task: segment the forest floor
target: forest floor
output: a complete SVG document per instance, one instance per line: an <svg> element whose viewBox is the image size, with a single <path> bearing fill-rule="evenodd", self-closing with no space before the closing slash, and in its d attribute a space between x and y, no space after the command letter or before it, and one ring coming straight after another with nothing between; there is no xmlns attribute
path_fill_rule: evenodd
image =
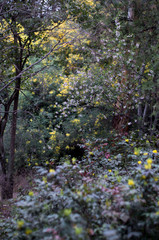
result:
<svg viewBox="0 0 159 240"><path fill-rule="evenodd" d="M16 175L14 180L15 182L14 188L13 199L6 200L2 200L0 196L0 218L9 218L11 216L11 212L13 209L14 203L16 202L17 198L19 195L23 195L27 194L27 192L31 189L32 189L33 184L35 175L33 171L29 171L31 172L27 172L19 174ZM1 191L1 184L0 186L0 193Z"/></svg>

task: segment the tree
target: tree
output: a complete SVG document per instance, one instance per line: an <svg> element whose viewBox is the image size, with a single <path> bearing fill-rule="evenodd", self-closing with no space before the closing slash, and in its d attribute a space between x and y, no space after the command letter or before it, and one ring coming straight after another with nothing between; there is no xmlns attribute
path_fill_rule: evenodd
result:
<svg viewBox="0 0 159 240"><path fill-rule="evenodd" d="M45 40L49 35L49 33L54 31L67 17L66 11L62 1L47 1L47 2L39 0L26 0L20 1L0 1L0 30L1 28L0 37L1 41L0 50L1 63L0 82L0 108L1 112L0 115L0 161L2 168L3 179L2 188L2 199L12 198L13 194L14 176L14 166L15 144L17 119L19 95L23 83L22 78L23 76L23 80L27 79L33 67L44 59L58 47L64 46L60 39L53 44L47 53L44 48L40 48L42 44L45 44ZM10 117L9 114L12 114L11 122L10 143L10 157L8 163L7 163L5 155L4 139L4 135L7 124ZM38 60L31 64L29 64L29 59L33 56L38 57Z"/></svg>
<svg viewBox="0 0 159 240"><path fill-rule="evenodd" d="M91 54L93 60L99 62L100 67L107 69L106 79L107 77L110 81L110 85L113 84L117 95L117 101L114 107L114 128L122 133L126 132L128 128L128 123L139 129L140 133L146 131L153 135L157 126L158 118L158 86L157 81L159 74L158 67L158 58L156 54L158 46L158 19L159 14L158 1L153 0L149 1L136 0L124 1L116 0L114 1L100 1L96 2L95 10L92 14L92 22L89 26L84 23L84 27L90 31L90 36L91 44L89 45Z"/></svg>

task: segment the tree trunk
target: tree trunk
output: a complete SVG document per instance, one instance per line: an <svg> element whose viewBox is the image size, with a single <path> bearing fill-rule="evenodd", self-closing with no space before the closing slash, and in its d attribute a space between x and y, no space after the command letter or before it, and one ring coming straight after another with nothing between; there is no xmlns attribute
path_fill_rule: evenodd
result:
<svg viewBox="0 0 159 240"><path fill-rule="evenodd" d="M6 166L5 155L4 148L3 137L1 134L0 139L0 157L1 171L0 176L1 174L0 182L1 180L1 198L4 199L5 199L6 193L5 189L4 189L6 185L6 179L7 181L6 174Z"/></svg>
<svg viewBox="0 0 159 240"><path fill-rule="evenodd" d="M6 174L6 165L5 156L4 145L3 141L3 137L1 134L0 139L0 161L2 174Z"/></svg>
<svg viewBox="0 0 159 240"><path fill-rule="evenodd" d="M10 158L9 160L7 172L3 178L2 193L2 199L8 199L13 198L14 177L14 167L15 149L16 129L17 121L17 113L18 107L19 95L20 83L21 79L19 78L17 81L16 85L16 89L17 91L14 98L13 112L12 116L11 129L10 149Z"/></svg>
<svg viewBox="0 0 159 240"><path fill-rule="evenodd" d="M10 147L10 155L8 164L7 168L7 172L4 179L4 183L2 186L2 199L8 199L13 198L14 177L14 168L15 148L16 131L17 119L17 112L18 108L19 94L21 82L21 77L17 77L16 81L15 82L15 88L13 100L13 111L11 124L11 128ZM12 31L14 37L15 55L15 64L16 76L18 76L20 72L21 72L23 68L22 65L23 60L22 59L23 53L23 49L21 39L18 34L17 31L17 24L15 18L12 18L13 22Z"/></svg>

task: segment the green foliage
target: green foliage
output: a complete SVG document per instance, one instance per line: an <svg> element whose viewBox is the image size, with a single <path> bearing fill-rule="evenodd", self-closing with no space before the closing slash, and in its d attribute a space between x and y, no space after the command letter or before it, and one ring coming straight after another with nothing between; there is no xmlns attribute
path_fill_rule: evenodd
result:
<svg viewBox="0 0 159 240"><path fill-rule="evenodd" d="M45 169L37 167L36 187L29 192L27 196L20 197L16 204L16 210L14 210L14 218L7 219L1 223L1 239L72 239L150 239L154 239L159 232L158 226L159 222L159 200L158 196L159 190L159 181L158 174L159 170L158 163L158 155L157 150L144 149L141 147L135 148L131 154L134 161L126 167L127 169L122 168L120 162L118 155L112 154L106 139L99 139L92 142L90 141L84 142L82 147L85 147L85 156L81 162L73 157L71 165L66 158L64 163L55 169ZM132 142L126 138L124 143L132 145Z"/></svg>

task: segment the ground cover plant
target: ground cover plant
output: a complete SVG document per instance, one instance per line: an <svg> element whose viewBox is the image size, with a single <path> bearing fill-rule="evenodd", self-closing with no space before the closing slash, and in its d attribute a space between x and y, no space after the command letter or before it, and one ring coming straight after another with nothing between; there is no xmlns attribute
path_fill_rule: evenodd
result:
<svg viewBox="0 0 159 240"><path fill-rule="evenodd" d="M159 219L159 200L158 196L159 192L158 161L158 153L156 149L148 148L145 140L145 146L136 146L134 141L130 139L125 138L117 145L121 144L120 151L117 155L108 150L111 150L106 139L96 139L96 141L85 141L81 147L85 147L85 155L80 161L75 158L71 158L65 159L63 163L54 169L50 167L46 168L36 167L36 180L35 187L30 190L27 195L19 197L16 202L13 217L1 222L1 239L100 239L155 239L159 231L158 227ZM123 150L128 144L130 148L128 154L134 160L126 159L127 163L123 162L123 158L127 157L121 151L121 145Z"/></svg>

